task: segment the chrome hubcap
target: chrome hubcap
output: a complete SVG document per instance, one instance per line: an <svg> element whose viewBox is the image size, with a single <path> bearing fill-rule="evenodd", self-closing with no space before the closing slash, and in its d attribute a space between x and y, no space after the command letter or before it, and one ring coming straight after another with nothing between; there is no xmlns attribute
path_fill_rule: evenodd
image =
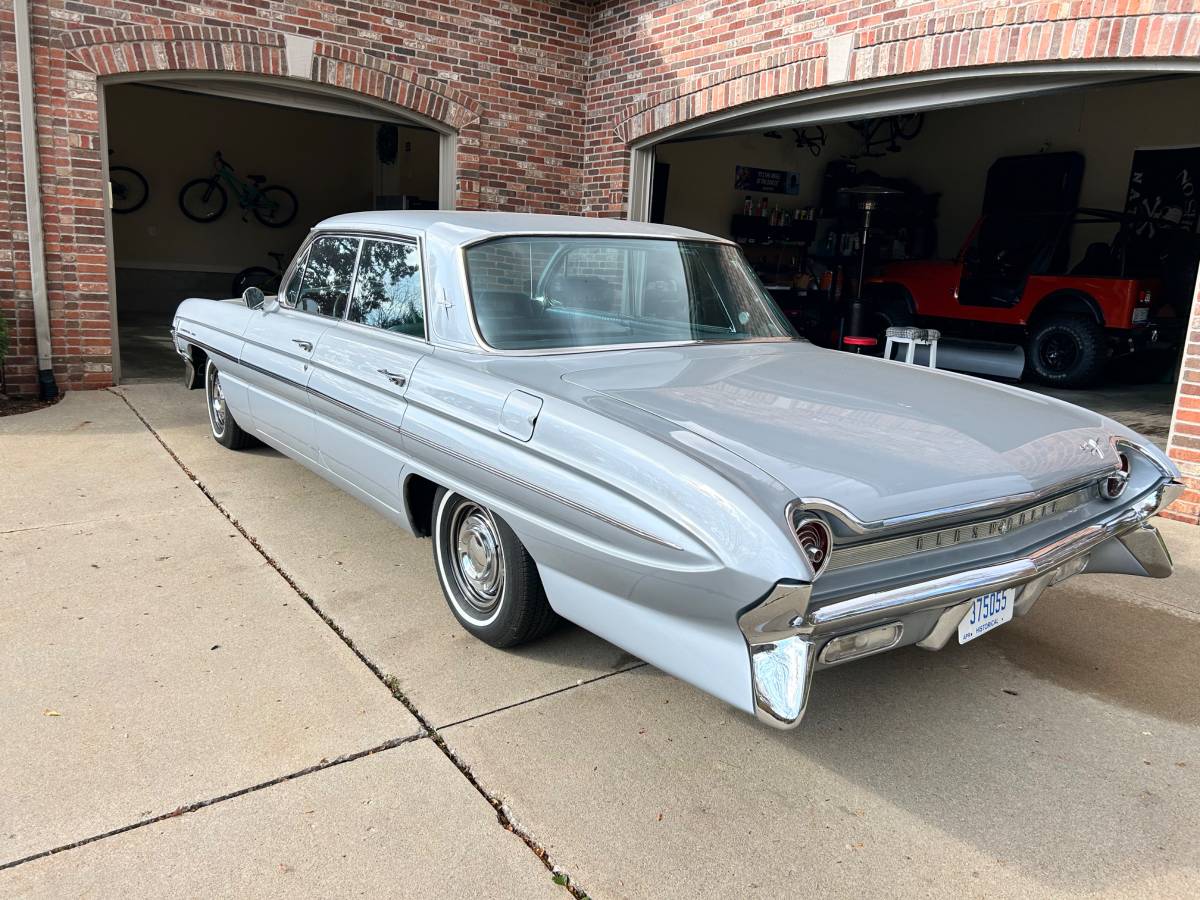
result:
<svg viewBox="0 0 1200 900"><path fill-rule="evenodd" d="M454 541L454 573L463 597L477 613L490 613L498 606L502 597L504 582L504 567L500 537L493 518L486 510L472 503L463 503L455 510L450 532Z"/></svg>
<svg viewBox="0 0 1200 900"><path fill-rule="evenodd" d="M225 430L226 414L226 404L217 369L211 368L209 379L209 401L214 431L219 435Z"/></svg>

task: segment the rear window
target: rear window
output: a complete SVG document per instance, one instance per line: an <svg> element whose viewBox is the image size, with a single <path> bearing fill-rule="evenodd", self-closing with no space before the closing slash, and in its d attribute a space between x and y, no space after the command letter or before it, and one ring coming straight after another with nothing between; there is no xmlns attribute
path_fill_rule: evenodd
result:
<svg viewBox="0 0 1200 900"><path fill-rule="evenodd" d="M486 343L498 349L522 350L701 341L730 341L795 337L793 330L759 284L736 247L716 242L580 237L503 238L472 246L466 250L467 275L477 324Z"/></svg>

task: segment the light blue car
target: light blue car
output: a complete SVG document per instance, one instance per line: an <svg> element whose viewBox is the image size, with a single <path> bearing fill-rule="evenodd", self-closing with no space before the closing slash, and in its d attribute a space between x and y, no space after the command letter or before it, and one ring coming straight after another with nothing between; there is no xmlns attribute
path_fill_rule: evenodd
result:
<svg viewBox="0 0 1200 900"><path fill-rule="evenodd" d="M234 450L262 440L433 543L435 566L452 613L469 632L494 646L509 647L545 634L563 617L776 727L794 727L806 711L814 670L911 644L930 649L973 639L1028 611L1045 588L1083 571L1166 577L1171 559L1150 518L1182 490L1176 468L1152 443L1096 413L1014 388L913 366L819 349L798 338L762 289L734 243L684 229L601 219L480 212L371 212L337 217L318 224L287 270L278 297L184 301L172 332L192 387L204 386L213 438Z"/></svg>

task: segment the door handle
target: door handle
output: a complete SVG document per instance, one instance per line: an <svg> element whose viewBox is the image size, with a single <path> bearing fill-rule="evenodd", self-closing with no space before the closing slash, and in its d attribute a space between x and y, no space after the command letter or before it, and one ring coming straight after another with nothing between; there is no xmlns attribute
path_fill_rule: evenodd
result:
<svg viewBox="0 0 1200 900"><path fill-rule="evenodd" d="M306 352L311 352L313 348L313 344L309 341L301 339L292 339L292 342L298 345L300 349Z"/></svg>
<svg viewBox="0 0 1200 900"><path fill-rule="evenodd" d="M377 371L384 376L395 385L402 387L407 384L407 377L405 374L392 372L384 368L382 368Z"/></svg>

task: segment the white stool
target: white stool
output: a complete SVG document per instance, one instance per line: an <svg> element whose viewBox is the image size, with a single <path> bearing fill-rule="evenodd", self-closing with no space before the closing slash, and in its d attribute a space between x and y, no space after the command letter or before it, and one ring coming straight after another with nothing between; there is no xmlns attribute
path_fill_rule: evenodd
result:
<svg viewBox="0 0 1200 900"><path fill-rule="evenodd" d="M921 345L929 347L927 366L931 368L936 368L937 346L941 333L935 329L923 329L912 327L891 327L886 330L886 338L884 359L892 360L892 349L894 344L903 344L907 346L904 362L908 364L914 364L916 346Z"/></svg>

